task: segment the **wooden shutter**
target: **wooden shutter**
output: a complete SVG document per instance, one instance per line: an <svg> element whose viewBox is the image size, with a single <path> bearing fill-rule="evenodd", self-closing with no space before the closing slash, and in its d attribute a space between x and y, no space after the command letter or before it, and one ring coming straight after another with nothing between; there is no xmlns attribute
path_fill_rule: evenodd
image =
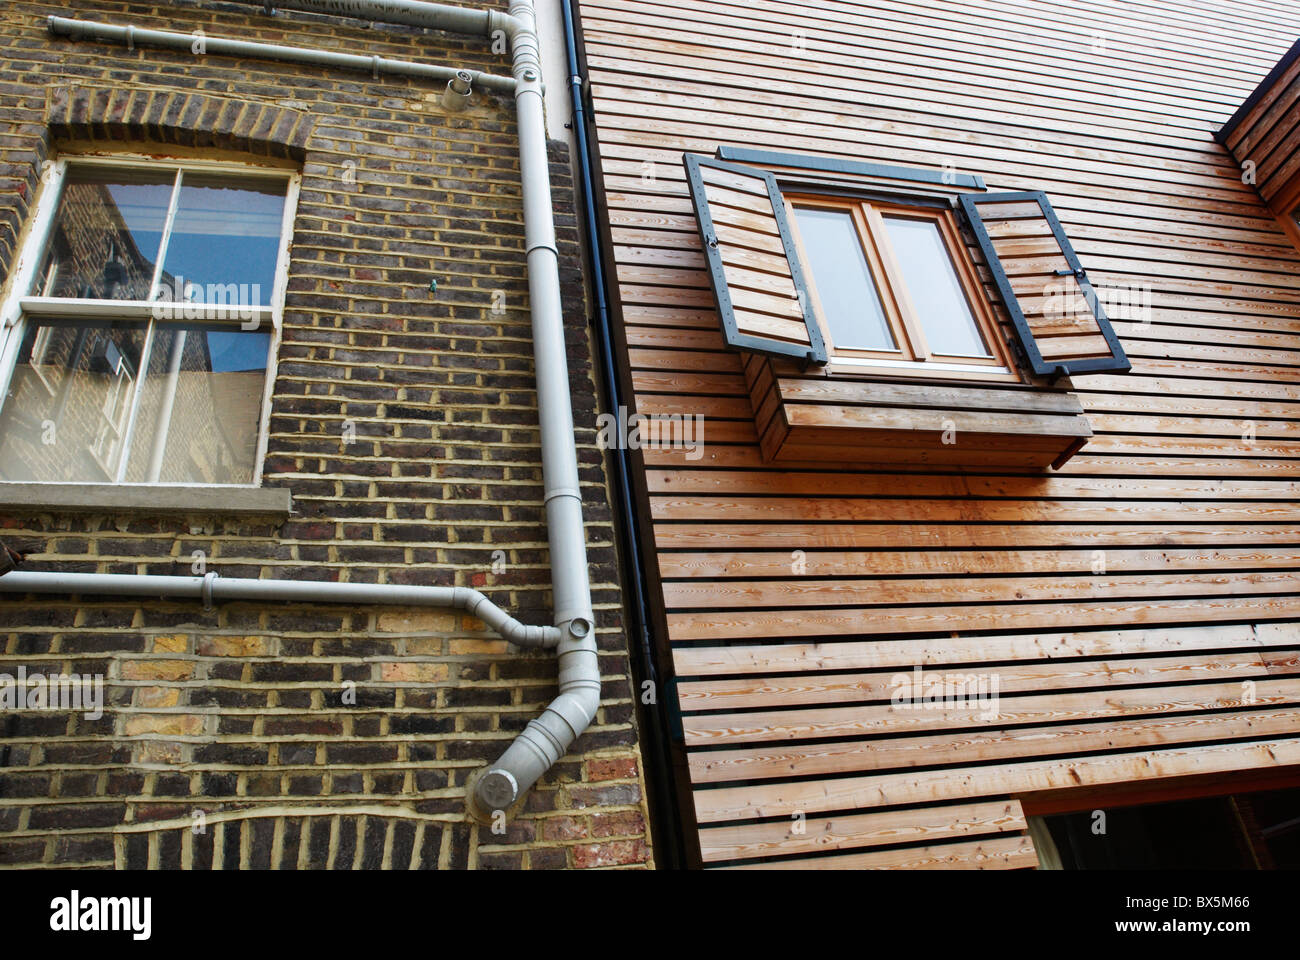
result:
<svg viewBox="0 0 1300 960"><path fill-rule="evenodd" d="M1055 376L1093 372L1126 372L1131 365L1046 195L1042 191L964 195L959 199L1017 332L1024 354L1037 375Z"/></svg>
<svg viewBox="0 0 1300 960"><path fill-rule="evenodd" d="M785 208L776 179L771 173L687 153L684 163L725 341L732 348L780 356L795 357L823 365L828 359L789 229Z"/></svg>

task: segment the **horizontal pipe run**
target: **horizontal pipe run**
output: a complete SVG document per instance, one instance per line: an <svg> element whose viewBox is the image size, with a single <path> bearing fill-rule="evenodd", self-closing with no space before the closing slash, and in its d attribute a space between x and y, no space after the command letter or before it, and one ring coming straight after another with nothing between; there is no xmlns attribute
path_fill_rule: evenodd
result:
<svg viewBox="0 0 1300 960"><path fill-rule="evenodd" d="M223 601L338 603L358 605L425 606L460 609L482 620L503 638L521 647L556 648L563 635L558 627L525 625L501 609L481 592L472 588L385 584L342 583L325 581L266 580L222 578L212 572L202 577L161 576L126 574L90 574L14 571L0 576L0 593L138 596L200 599L207 605Z"/></svg>
<svg viewBox="0 0 1300 960"><path fill-rule="evenodd" d="M156 30L50 16L47 21L51 34L72 39L115 42L133 48L138 45L183 50L197 55L208 54L264 59L365 72L377 77L384 75L446 81L467 73L473 86L503 93L514 93L517 82L514 78L452 67L315 49L230 39L205 35Z"/></svg>
<svg viewBox="0 0 1300 960"><path fill-rule="evenodd" d="M520 25L513 16L493 10L475 9L418 0L268 0L234 0L253 6L335 15L380 22L422 27L469 35L489 37L499 29L512 39Z"/></svg>
<svg viewBox="0 0 1300 960"><path fill-rule="evenodd" d="M538 718L530 722L496 763L483 772L469 805L480 818L509 808L562 757L595 718L602 696L578 473L544 115L540 46L533 0L510 0L510 13L465 9L414 0L284 0L279 7L490 36L495 51L498 31L510 40L514 77L510 80L471 72L472 81L487 89L510 90L516 99L525 235L542 440L545 505L552 563L555 627L523 627L474 591L464 590L449 598L440 588L399 588L404 591L422 590L430 604L459 606L476 613L514 643L556 648L559 670L559 695ZM380 74L380 65L392 61L226 40L217 46L205 39L206 51L342 66ZM124 41L128 46L161 38L163 46L189 46L197 54L200 36L146 31L50 18L50 31ZM198 594L208 605L215 599L267 599L259 585L284 581L225 581L219 590L212 574L202 579ZM411 64L415 75L451 80L456 70ZM318 599L360 602L344 592ZM0 577L0 592L22 589L23 579L7 587ZM412 603L390 591L382 602ZM73 586L66 583L47 592L70 592ZM508 621L499 627L490 617L498 615ZM192 581L185 580L187 595L194 596ZM297 593L274 598L306 599ZM236 597L229 588L242 583ZM313 585L294 584L304 592ZM510 635L522 629L523 640Z"/></svg>

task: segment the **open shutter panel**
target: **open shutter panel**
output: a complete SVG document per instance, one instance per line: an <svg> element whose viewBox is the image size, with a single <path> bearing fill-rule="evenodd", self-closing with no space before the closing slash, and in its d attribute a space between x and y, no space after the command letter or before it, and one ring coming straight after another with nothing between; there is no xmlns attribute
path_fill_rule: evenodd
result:
<svg viewBox="0 0 1300 960"><path fill-rule="evenodd" d="M684 163L725 341L731 348L801 359L822 365L828 361L824 343L814 315L787 221L784 203L774 176L770 173L687 153Z"/></svg>
<svg viewBox="0 0 1300 960"><path fill-rule="evenodd" d="M1036 375L1054 376L1098 372L1124 372L1130 369L1129 361L1046 195L1042 191L962 195L961 203L1016 330L1025 353Z"/></svg>

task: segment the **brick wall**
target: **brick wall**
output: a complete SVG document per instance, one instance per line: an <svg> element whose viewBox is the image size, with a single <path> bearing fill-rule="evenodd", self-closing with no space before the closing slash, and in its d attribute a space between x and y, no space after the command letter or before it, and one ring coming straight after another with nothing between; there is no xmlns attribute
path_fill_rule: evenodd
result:
<svg viewBox="0 0 1300 960"><path fill-rule="evenodd" d="M78 1L9 3L0 30L0 269L10 268L46 160L70 137L149 151L138 142L298 158L303 174L263 482L292 490L296 513L285 522L139 513L22 513L0 508L0 538L30 554L27 569L190 574L195 550L223 576L475 586L526 622L549 622L549 586L513 105L479 93L466 113L444 115L434 85L276 64L52 40L42 19L49 14L469 66L504 73L509 64L478 41L285 12L272 19L248 7ZM596 404L568 160L558 146L552 151L571 366L605 697L594 725L536 787L503 835L467 819L465 778L494 758L557 692L554 656L511 649L472 618L436 610L228 604L207 612L195 602L0 597L0 672L103 674L108 708L98 721L63 711L0 713L0 865L503 868L649 866L651 858L605 470L595 439ZM355 426L355 442L344 443L344 421Z"/></svg>

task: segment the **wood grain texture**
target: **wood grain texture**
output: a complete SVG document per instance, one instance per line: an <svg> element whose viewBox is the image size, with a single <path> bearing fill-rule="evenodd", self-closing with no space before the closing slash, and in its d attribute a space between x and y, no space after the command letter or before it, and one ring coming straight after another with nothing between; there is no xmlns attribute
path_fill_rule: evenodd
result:
<svg viewBox="0 0 1300 960"><path fill-rule="evenodd" d="M1252 95L1256 102L1248 108L1243 105L1244 114L1234 115L1232 126L1220 132L1220 138L1243 167L1243 179L1255 185L1266 202L1280 215L1287 214L1300 187L1300 57L1292 56L1291 62L1279 64L1280 69L1266 77Z"/></svg>
<svg viewBox="0 0 1300 960"><path fill-rule="evenodd" d="M724 867L858 868L1028 867L1036 862L1016 798L1051 795L1054 810L1091 807L1138 782L1162 788L1211 776L1293 775L1300 756L1300 254L1228 149L1256 157L1264 185L1278 185L1297 170L1299 65L1223 146L1212 137L1300 35L1300 7L1272 0L1233 6L1142 0L579 0L585 60L591 87L606 247L612 264L621 362L638 412L705 416L702 448L639 450L642 522L659 650L673 673L688 746L681 757L702 864ZM724 349L680 159L684 151L712 155L721 144L981 175L992 192L1045 191L1133 363L1130 374L1082 374L1052 389L857 376L774 357L757 361ZM1048 297L1060 250L1026 210L1011 209L990 229L1049 354L1100 349L1086 316ZM906 712L891 705L891 678L916 669L998 679L996 715L961 707ZM990 413L1028 433L1050 420L1087 425L1088 445L1057 472L1043 469L1041 451L993 440L973 426ZM780 245L759 231L727 261L760 295ZM973 442L954 456L941 443L904 449L895 431L934 430L937 417ZM848 420L879 430L882 443L846 440ZM739 230L750 213L741 188L726 207Z"/></svg>

